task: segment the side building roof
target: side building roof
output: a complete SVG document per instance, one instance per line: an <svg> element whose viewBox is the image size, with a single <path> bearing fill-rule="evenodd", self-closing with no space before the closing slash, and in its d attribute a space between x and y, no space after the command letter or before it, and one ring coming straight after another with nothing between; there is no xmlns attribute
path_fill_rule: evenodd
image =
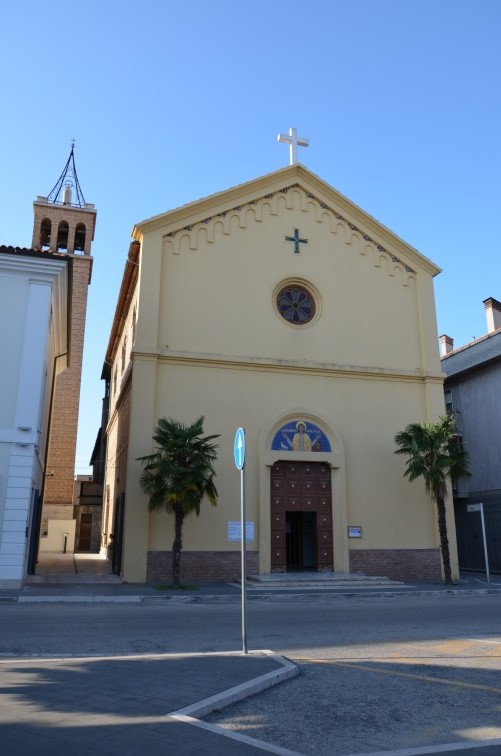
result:
<svg viewBox="0 0 501 756"><path fill-rule="evenodd" d="M469 372L480 369L485 366L494 362L501 360L501 328L500 328L461 347L449 353L441 358L441 368L448 378L456 377Z"/></svg>

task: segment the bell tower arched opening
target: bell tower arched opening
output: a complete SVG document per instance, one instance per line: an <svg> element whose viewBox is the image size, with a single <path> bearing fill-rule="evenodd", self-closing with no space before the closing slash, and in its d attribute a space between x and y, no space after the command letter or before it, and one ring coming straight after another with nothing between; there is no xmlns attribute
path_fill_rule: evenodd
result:
<svg viewBox="0 0 501 756"><path fill-rule="evenodd" d="M68 250L69 224L65 221L61 221L58 226L57 238L57 242L56 247L57 251L64 251Z"/></svg>
<svg viewBox="0 0 501 756"><path fill-rule="evenodd" d="M84 252L85 250L86 232L86 228L84 223L78 223L75 230L74 245L74 252Z"/></svg>
<svg viewBox="0 0 501 756"><path fill-rule="evenodd" d="M51 237L52 229L52 223L49 218L45 218L41 221L40 228L40 247L42 250L46 250L50 248Z"/></svg>

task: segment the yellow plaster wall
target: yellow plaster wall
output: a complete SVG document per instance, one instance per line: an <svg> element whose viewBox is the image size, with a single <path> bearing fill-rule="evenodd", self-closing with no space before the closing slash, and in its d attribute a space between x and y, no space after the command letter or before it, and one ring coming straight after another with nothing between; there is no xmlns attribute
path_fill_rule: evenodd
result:
<svg viewBox="0 0 501 756"><path fill-rule="evenodd" d="M429 339L429 306L433 299L431 277L420 283L421 309L417 303L416 276L404 270L403 264L392 263L389 257L339 221L334 234L327 218L317 221L313 205L309 203L306 210L299 210L299 195L289 210L282 200L278 216L263 211L260 223L249 217L243 229L233 220L229 234L224 234L222 223L216 223L211 243L204 227L196 236L197 249L189 249L187 235L177 234L181 239L176 248L166 236L161 267L161 289L158 346L180 351L311 360L348 365L371 366L416 370L426 362L429 369L440 370L435 340L436 326ZM321 315L313 325L300 329L292 327L273 313L273 293L280 282L290 278L310 282L320 294ZM293 245L284 239L298 226L302 237L309 239L299 254L293 254ZM426 316L424 338L419 330L420 308Z"/></svg>
<svg viewBox="0 0 501 756"><path fill-rule="evenodd" d="M256 523L256 539L248 548L257 548L259 536L260 503L259 481L260 439L263 428L271 416L287 416L291 407L307 406L308 418L314 421L319 417L341 437L345 447L347 524L363 526L363 538L349 543L351 548L405 548L429 548L437 545L434 510L420 483L410 485L403 477L404 468L402 459L394 454L394 435L416 417L422 417L425 402L424 388L413 381L389 381L275 372L175 365L160 361L157 370L155 417L173 415L187 424L203 413L206 417L205 433L221 433L216 483L219 491L218 509L204 506L199 518L192 517L186 522L184 544L185 549L235 549L235 544L226 542L227 521L239 519L240 495L240 478L233 461L233 441L236 428L240 425L246 428L247 444L246 481L248 519ZM151 517L149 529L149 548L155 550L170 549L173 536L172 520L157 514ZM146 439L149 432L146 428L140 432ZM433 390L440 394L440 383ZM334 500L334 510L340 504Z"/></svg>

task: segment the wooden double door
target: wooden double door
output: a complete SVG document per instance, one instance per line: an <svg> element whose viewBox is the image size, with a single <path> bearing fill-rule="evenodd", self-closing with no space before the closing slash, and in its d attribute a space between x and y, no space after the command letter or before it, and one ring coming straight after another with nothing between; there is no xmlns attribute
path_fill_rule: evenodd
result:
<svg viewBox="0 0 501 756"><path fill-rule="evenodd" d="M333 542L331 486L331 472L328 464L321 462L298 462L276 461L271 470L271 572L311 570L326 571L333 570Z"/></svg>

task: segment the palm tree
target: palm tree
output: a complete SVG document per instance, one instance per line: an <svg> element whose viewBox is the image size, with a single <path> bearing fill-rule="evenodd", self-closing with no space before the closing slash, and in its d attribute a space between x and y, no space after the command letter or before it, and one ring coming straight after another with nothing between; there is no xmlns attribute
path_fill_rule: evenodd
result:
<svg viewBox="0 0 501 756"><path fill-rule="evenodd" d="M444 415L435 423L422 422L410 424L395 436L395 442L399 448L394 453L407 456L405 474L410 482L421 476L424 480L426 492L431 495L437 506L438 523L445 580L446 584L452 584L449 545L447 531L445 501L447 494L447 479L457 480L469 476L468 467L468 454L462 449L456 433L455 421L453 415Z"/></svg>
<svg viewBox="0 0 501 756"><path fill-rule="evenodd" d="M145 468L139 480L140 486L149 498L149 511L165 511L175 516L175 535L173 544L172 579L173 588L179 587L181 548L182 550L182 531L185 518L193 512L199 515L201 502L205 496L213 507L217 502L217 491L213 481L215 474L213 463L217 457L216 451L217 445L212 441L220 436L202 436L204 419L203 415L191 425L186 425L170 418L159 418L153 437L156 447L154 454L138 458Z"/></svg>

